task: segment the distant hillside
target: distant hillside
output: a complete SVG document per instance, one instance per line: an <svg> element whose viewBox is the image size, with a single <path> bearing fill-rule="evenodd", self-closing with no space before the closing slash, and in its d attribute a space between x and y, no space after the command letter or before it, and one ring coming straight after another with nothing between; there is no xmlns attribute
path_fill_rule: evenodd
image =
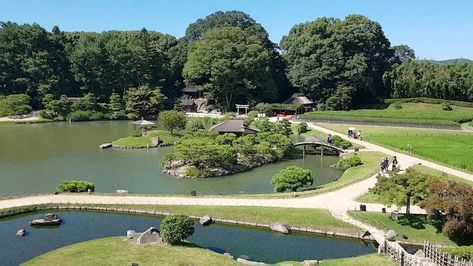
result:
<svg viewBox="0 0 473 266"><path fill-rule="evenodd" d="M462 58L455 58L457 59L440 60L427 60L435 63L447 65L449 64L462 63L466 63L470 64L473 63L473 60Z"/></svg>

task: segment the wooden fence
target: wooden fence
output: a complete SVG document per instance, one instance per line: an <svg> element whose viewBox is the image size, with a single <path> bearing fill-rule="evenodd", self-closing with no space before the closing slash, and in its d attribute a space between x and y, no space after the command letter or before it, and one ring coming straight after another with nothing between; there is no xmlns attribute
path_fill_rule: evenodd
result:
<svg viewBox="0 0 473 266"><path fill-rule="evenodd" d="M465 260L449 254L442 252L436 247L429 242L425 241L423 247L423 251L425 255L426 258L428 258L437 265L442 266L473 266L473 262Z"/></svg>
<svg viewBox="0 0 473 266"><path fill-rule="evenodd" d="M425 256L425 257L416 256L408 253L399 243L387 241L385 240L383 244L378 247L378 253L382 252L389 256L393 260L398 263L402 266L429 266L433 265L444 266L473 266L473 262L465 260L449 254L442 252L436 247L429 242L425 241L424 242L422 250Z"/></svg>

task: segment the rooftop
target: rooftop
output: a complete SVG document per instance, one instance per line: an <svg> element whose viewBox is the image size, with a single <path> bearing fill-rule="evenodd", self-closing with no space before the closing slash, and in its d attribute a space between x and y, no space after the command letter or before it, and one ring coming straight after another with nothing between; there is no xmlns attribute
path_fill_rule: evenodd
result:
<svg viewBox="0 0 473 266"><path fill-rule="evenodd" d="M230 119L230 120L220 123L212 127L211 128L211 129L220 133L236 133L249 134L253 134L259 132L259 130L254 128L251 128L244 124L244 120L240 119Z"/></svg>
<svg viewBox="0 0 473 266"><path fill-rule="evenodd" d="M294 93L291 97L284 102L284 103L291 104L298 104L305 105L314 104L314 102L312 101L303 94L301 93Z"/></svg>

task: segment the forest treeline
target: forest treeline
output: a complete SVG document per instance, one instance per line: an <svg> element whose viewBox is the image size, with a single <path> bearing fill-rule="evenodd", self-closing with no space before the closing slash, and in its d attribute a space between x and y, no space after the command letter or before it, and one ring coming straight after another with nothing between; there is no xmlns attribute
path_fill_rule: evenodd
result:
<svg viewBox="0 0 473 266"><path fill-rule="evenodd" d="M18 24L11 22L0 23L0 100L11 94L27 94L30 98L33 109L42 109L49 104L51 108L66 101L65 97L81 97L86 95L95 107L91 111L99 111L112 105L116 111L129 107L127 101L159 99L159 103L150 108L155 111L171 104L181 95L181 89L187 85L202 85L210 105L223 110L231 110L235 103L281 102L295 91L300 91L319 103L318 109L345 110L364 104L392 97L428 97L469 101L473 100L473 64L462 64L443 65L415 60L415 52L406 45L392 46L384 33L380 24L360 15L349 15L345 19L319 18L314 21L295 25L279 44L271 42L265 29L247 14L237 11L214 13L189 25L183 38L144 29L135 31L79 32L63 32L56 25L50 32L37 24ZM145 111L135 112L137 116L142 115Z"/></svg>

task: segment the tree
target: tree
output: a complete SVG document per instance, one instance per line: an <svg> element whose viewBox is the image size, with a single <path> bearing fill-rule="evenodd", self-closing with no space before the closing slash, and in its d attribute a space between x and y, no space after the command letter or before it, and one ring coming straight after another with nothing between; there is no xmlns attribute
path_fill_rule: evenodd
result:
<svg viewBox="0 0 473 266"><path fill-rule="evenodd" d="M308 169L304 169L296 166L290 166L278 172L279 173L272 177L272 184L275 185L275 192L283 192L289 189L292 191L297 191L299 187L309 186L313 184L313 179L314 179L312 171Z"/></svg>
<svg viewBox="0 0 473 266"><path fill-rule="evenodd" d="M157 113L163 106L166 98L160 91L160 89L152 89L147 86L141 86L136 88L130 88L126 93L124 97L125 101L125 109L129 118L135 119L147 116L153 114Z"/></svg>
<svg viewBox="0 0 473 266"><path fill-rule="evenodd" d="M292 135L292 127L291 123L287 120L286 119L282 119L278 121L273 128L272 132L278 134L278 133L284 135L288 137L291 135Z"/></svg>
<svg viewBox="0 0 473 266"><path fill-rule="evenodd" d="M24 94L13 94L0 99L0 117L6 116L15 115L29 114L32 110L32 108L30 104L31 100L31 99L28 95Z"/></svg>
<svg viewBox="0 0 473 266"><path fill-rule="evenodd" d="M125 109L124 106L123 101L119 94L117 93L112 93L110 97L108 107L109 113L109 117L112 119L121 119L126 117Z"/></svg>
<svg viewBox="0 0 473 266"><path fill-rule="evenodd" d="M44 107L40 114L43 117L48 119L61 120L65 120L68 114L70 113L71 109L71 103L68 99L66 95L61 95L60 99L55 99L53 95L51 94L47 94L43 99L43 105Z"/></svg>
<svg viewBox="0 0 473 266"><path fill-rule="evenodd" d="M258 103L255 107L255 111L256 109L259 113L263 113L268 117L272 115L272 108L271 104L267 103Z"/></svg>
<svg viewBox="0 0 473 266"><path fill-rule="evenodd" d="M394 52L395 62L404 62L414 60L416 59L415 51L407 45L396 45L398 46L393 46Z"/></svg>
<svg viewBox="0 0 473 266"><path fill-rule="evenodd" d="M464 244L471 244L473 241L473 190L470 186L463 184L445 181L437 181L431 183L429 187L430 193L428 197L419 205L427 211L430 218L442 221L443 225L442 232L457 243Z"/></svg>
<svg viewBox="0 0 473 266"><path fill-rule="evenodd" d="M414 170L410 168L404 173L400 174L395 172L391 173L391 176L378 175L376 185L370 191L380 196L384 203L389 205L394 204L398 206L406 205L406 215L410 214L410 204L416 204L426 199L429 194L429 184L437 179L437 178Z"/></svg>
<svg viewBox="0 0 473 266"><path fill-rule="evenodd" d="M186 117L185 117L184 113L173 110L169 110L171 111L164 111L159 114L159 120L166 129L171 132L172 135L173 131L173 130L180 129L185 129L187 121Z"/></svg>
<svg viewBox="0 0 473 266"><path fill-rule="evenodd" d="M183 215L170 215L163 219L160 225L160 235L164 242L174 245L179 243L184 240L190 236L194 234L194 221L190 217Z"/></svg>
<svg viewBox="0 0 473 266"><path fill-rule="evenodd" d="M302 134L310 131L306 122L301 122L303 123L299 123L296 127L297 132L299 136Z"/></svg>
<svg viewBox="0 0 473 266"><path fill-rule="evenodd" d="M86 93L82 99L73 104L72 108L75 110L90 111L97 111L99 106L97 101L97 97L92 93Z"/></svg>
<svg viewBox="0 0 473 266"><path fill-rule="evenodd" d="M320 18L314 21L296 25L290 31L288 35L283 37L280 45L283 50L283 54L289 65L288 72L289 77L293 84L297 84L304 93L313 99L323 103L336 93L336 99L329 100L332 107L338 109L372 100L387 95L382 78L384 72L390 68L391 64L390 60L394 53L379 24L363 16L357 15L349 15L343 20L332 18ZM343 105L334 104L337 99L343 99ZM348 83L352 88L348 90L342 88L346 87Z"/></svg>
<svg viewBox="0 0 473 266"><path fill-rule="evenodd" d="M270 55L259 39L248 34L239 28L233 27L215 29L207 32L201 40L194 43L191 47L188 56L188 60L184 66L183 75L187 84L203 84L210 98L215 105L227 111L231 110L236 103L256 102L265 100L270 101L277 99L277 92L273 78L270 71Z"/></svg>

